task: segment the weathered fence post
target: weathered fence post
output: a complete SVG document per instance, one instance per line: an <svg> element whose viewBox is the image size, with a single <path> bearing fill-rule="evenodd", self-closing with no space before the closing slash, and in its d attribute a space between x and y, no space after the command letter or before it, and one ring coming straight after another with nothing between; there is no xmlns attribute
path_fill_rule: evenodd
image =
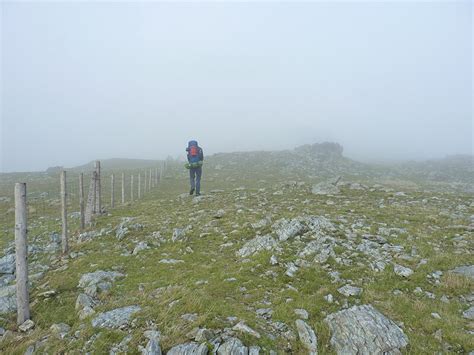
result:
<svg viewBox="0 0 474 355"><path fill-rule="evenodd" d="M115 181L114 174L112 174L111 177L111 208L114 208L115 202Z"/></svg>
<svg viewBox="0 0 474 355"><path fill-rule="evenodd" d="M125 175L126 174L122 173L122 204L126 203L125 202Z"/></svg>
<svg viewBox="0 0 474 355"><path fill-rule="evenodd" d="M133 182L134 178L133 180L134 177L132 173L131 178L131 201L135 200L134 199L134 193L133 189L134 190L133 184L134 180Z"/></svg>
<svg viewBox="0 0 474 355"><path fill-rule="evenodd" d="M95 169L97 174L96 177L96 186L97 184L96 191L96 213L101 214L102 210L101 199L101 170L100 161L97 160L95 163Z"/></svg>
<svg viewBox="0 0 474 355"><path fill-rule="evenodd" d="M139 172L138 177L138 199L142 198L141 197L141 175Z"/></svg>
<svg viewBox="0 0 474 355"><path fill-rule="evenodd" d="M66 175L66 171L63 170L61 173L60 182L61 187L62 217L62 236L61 240L62 246L62 250L63 254L67 254L68 252L68 237L67 232L68 234L67 227L67 204Z"/></svg>
<svg viewBox="0 0 474 355"><path fill-rule="evenodd" d="M15 183L15 229L16 271L16 288L17 310L17 324L20 325L30 318L29 302L28 283L27 250L27 219L26 196L26 183Z"/></svg>
<svg viewBox="0 0 474 355"><path fill-rule="evenodd" d="M80 213L80 229L84 231L85 225L85 217L84 198L84 188L83 177L83 173L81 172L79 176L79 193Z"/></svg>
<svg viewBox="0 0 474 355"><path fill-rule="evenodd" d="M158 186L158 169L159 168L155 167L155 186Z"/></svg>
<svg viewBox="0 0 474 355"><path fill-rule="evenodd" d="M148 191L151 191L152 179L152 169L150 169L149 174L149 180L148 187Z"/></svg>

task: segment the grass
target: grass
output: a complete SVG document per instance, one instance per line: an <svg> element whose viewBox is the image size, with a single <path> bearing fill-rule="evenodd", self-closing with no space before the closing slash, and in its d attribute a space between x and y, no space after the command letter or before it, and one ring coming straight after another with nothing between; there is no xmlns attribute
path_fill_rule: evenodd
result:
<svg viewBox="0 0 474 355"><path fill-rule="evenodd" d="M142 332L154 327L162 332L162 348L166 350L189 339L187 334L197 327L220 329L232 327L227 317L236 317L263 335L259 339L243 334L237 335L246 345L259 345L267 351L276 350L281 353L290 348L293 353L304 353L294 326L297 317L293 309L304 308L309 312L308 323L317 331L320 353L331 353L329 330L323 319L328 315L339 310L346 299L336 291L344 282L333 282L324 267L339 271L342 278L364 288L361 298L348 298L349 305L369 303L403 327L410 340L410 346L403 352L412 354L444 352L448 343L452 352L468 352L474 348L473 340L467 332L470 324L459 315L465 307L459 298L472 292L473 281L446 271L459 265L471 263L472 233L460 228L450 228L465 223L454 215L460 205L467 206L464 216L474 213L468 196L462 194L418 190L419 184L394 184L397 192L404 185L407 196L402 198L381 190L362 191L343 188L341 195L330 197L312 195L308 192L313 181L305 175L295 172L289 177L283 173L270 175L258 169L241 171L232 165L226 165L216 159L215 164L224 164L224 169L214 170L212 161L206 168L203 182L205 189L204 199L197 204L188 196L177 197L187 191L187 177L180 164L170 165L161 184L139 201L121 205L95 220L92 230L105 230L102 236L83 243L77 243L78 220L71 220L70 226L72 251L84 253L80 258L62 260L57 254L33 256L31 262L48 265L51 269L32 289L32 316L37 328L26 337L8 339L0 343L0 351L7 353L21 353L47 335L52 324L64 322L71 326L70 337L62 340L50 336L41 349L53 353L78 353L86 349L96 353L106 353L130 333L129 353L138 353L138 346L147 344ZM404 228L407 232L386 237L389 242L403 247L403 254L410 254L413 247L419 255L410 260L393 257L396 263L412 268L415 272L408 280L395 275L391 265L382 272L375 272L367 266L366 257L355 250L352 265L342 265L331 257L325 265L315 264L300 268L293 279L285 275L285 263L295 261L299 243L289 243L278 256L279 265L271 266L269 262L272 252L262 252L243 262L234 253L257 233L263 235L271 232L271 225L256 231L249 225L270 215L273 222L281 218L293 218L302 214L326 216L339 227L331 236L344 240L347 230L354 226L356 239L360 241L364 234L377 235L380 227ZM98 330L91 327L90 318L80 321L74 307L79 290L77 286L82 274L97 270L117 270L127 275L115 282L112 289L100 295L100 302L94 311L101 312L136 303L142 308L129 330ZM33 202L36 212L30 219L29 238L39 245L46 243L51 232L60 232L59 211L54 198ZM6 247L12 240L12 214L9 203L1 203L0 210L1 246ZM133 223L144 224L143 229L131 230L122 241L116 239L114 229L123 217L134 217ZM290 332L280 337L268 322L258 317L255 312L259 308L273 309L272 322L285 322ZM42 182L31 191L39 191L43 188L53 191L54 178L30 175L31 183ZM193 224L184 241L174 243L170 241L174 228L183 228ZM146 241L151 248L136 255L123 256L125 252L131 253L139 241ZM426 276L438 269L444 272L439 284L432 283ZM0 320L0 325L15 330L15 316L11 315ZM51 299L39 300L39 294L46 290L55 290L58 294ZM470 244L462 249L452 239L463 234ZM435 294L435 300L414 292L416 286ZM347 257L345 248L340 243L335 249L337 257ZM307 181L305 186L294 187L286 182L290 179ZM172 265L158 262L165 258L179 259L185 262ZM197 321L191 322L180 316L197 313ZM220 219L213 218L218 209L224 209L225 215ZM323 297L332 293L335 303L328 303ZM448 305L440 301L442 294L450 298ZM159 231L164 241L153 238L152 234ZM71 198L69 211L75 211L75 200ZM442 343L434 335L439 329L442 333ZM440 320L431 317L432 312L440 313ZM419 260L426 258L427 264L418 266ZM403 294L395 295L393 290L401 290ZM1 192L8 190L3 183ZM211 189L225 192L210 193ZM369 185L372 181L359 181Z"/></svg>

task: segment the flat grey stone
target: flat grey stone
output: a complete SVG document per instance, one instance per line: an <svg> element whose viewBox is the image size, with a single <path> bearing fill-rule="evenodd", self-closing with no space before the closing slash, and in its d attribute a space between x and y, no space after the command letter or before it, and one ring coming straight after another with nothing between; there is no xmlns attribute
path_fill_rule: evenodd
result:
<svg viewBox="0 0 474 355"><path fill-rule="evenodd" d="M460 266L455 268L452 272L474 279L474 265L468 265L464 266Z"/></svg>
<svg viewBox="0 0 474 355"><path fill-rule="evenodd" d="M243 257L247 257L256 253L262 250L271 250L277 247L278 245L277 241L273 237L269 235L263 236L258 236L244 244L244 246L237 252L237 256Z"/></svg>
<svg viewBox="0 0 474 355"><path fill-rule="evenodd" d="M160 348L159 340L153 338L149 340L145 348L142 352L142 355L162 355L161 346Z"/></svg>
<svg viewBox="0 0 474 355"><path fill-rule="evenodd" d="M116 278L125 276L121 273L113 271L104 271L100 270L92 273L83 274L79 282L78 287L85 288L94 285L98 285L104 283L110 282L114 282Z"/></svg>
<svg viewBox="0 0 474 355"><path fill-rule="evenodd" d="M239 339L231 337L231 338L227 339L221 346L220 345L217 351L217 355L246 355L250 354L248 349Z"/></svg>
<svg viewBox="0 0 474 355"><path fill-rule="evenodd" d="M167 353L167 355L207 355L208 353L208 349L206 344L200 344L193 342L188 342L190 343L181 344L174 347L170 349Z"/></svg>
<svg viewBox="0 0 474 355"><path fill-rule="evenodd" d="M8 254L1 258L0 259L0 274L13 274L15 271L16 266L15 263L15 254Z"/></svg>
<svg viewBox="0 0 474 355"><path fill-rule="evenodd" d="M358 296L362 293L362 289L361 288L349 285L345 285L338 289L338 292L347 297L352 296Z"/></svg>
<svg viewBox="0 0 474 355"><path fill-rule="evenodd" d="M398 276L407 277L411 276L413 274L413 270L409 268L405 267L401 265L395 264L394 267L394 271Z"/></svg>
<svg viewBox="0 0 474 355"><path fill-rule="evenodd" d="M471 306L470 308L463 312L463 317L470 320L474 320L474 306Z"/></svg>
<svg viewBox="0 0 474 355"><path fill-rule="evenodd" d="M0 314L8 314L13 312L17 310L16 295L8 295L10 296L6 296L0 297Z"/></svg>
<svg viewBox="0 0 474 355"><path fill-rule="evenodd" d="M97 317L92 320L92 326L96 328L118 328L128 324L132 315L142 309L138 306L129 306L116 309L103 313L98 314Z"/></svg>
<svg viewBox="0 0 474 355"><path fill-rule="evenodd" d="M392 321L379 312L371 305L363 305L361 306L356 306L332 314L326 317L325 321L328 325L332 334L330 342L337 354L351 355L362 354L401 354L400 350L408 345L408 338L398 326Z"/></svg>
<svg viewBox="0 0 474 355"><path fill-rule="evenodd" d="M272 227L277 236L280 241L285 241L296 236L304 233L307 227L300 220L296 219L289 220L285 219L279 219Z"/></svg>
<svg viewBox="0 0 474 355"><path fill-rule="evenodd" d="M309 354L313 355L317 354L317 338L315 333L313 329L303 320L300 319L295 322L299 338L303 345L309 352Z"/></svg>

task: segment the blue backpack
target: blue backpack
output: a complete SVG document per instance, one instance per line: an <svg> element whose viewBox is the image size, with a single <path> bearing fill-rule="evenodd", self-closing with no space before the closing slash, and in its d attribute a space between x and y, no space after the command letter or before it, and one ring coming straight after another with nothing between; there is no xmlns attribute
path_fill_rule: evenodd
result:
<svg viewBox="0 0 474 355"><path fill-rule="evenodd" d="M185 150L188 152L189 162L191 165L195 165L200 162L200 149L197 142L197 141L192 140L194 141L189 141L188 146L189 147Z"/></svg>

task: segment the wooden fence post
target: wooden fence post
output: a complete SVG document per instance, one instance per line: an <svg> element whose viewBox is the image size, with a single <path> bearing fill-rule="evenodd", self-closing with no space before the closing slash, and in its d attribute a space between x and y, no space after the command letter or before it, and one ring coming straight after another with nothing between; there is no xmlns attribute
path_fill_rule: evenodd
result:
<svg viewBox="0 0 474 355"><path fill-rule="evenodd" d="M158 186L158 169L159 168L155 167L155 186Z"/></svg>
<svg viewBox="0 0 474 355"><path fill-rule="evenodd" d="M97 173L96 178L96 186L97 184L96 191L96 213L101 214L102 210L101 199L102 195L101 194L101 170L100 161L97 160L95 163L95 169Z"/></svg>
<svg viewBox="0 0 474 355"><path fill-rule="evenodd" d="M68 237L67 232L68 234L67 227L67 204L66 175L66 171L63 170L61 173L60 183L61 187L61 191L62 213L62 250L63 254L67 254L68 252Z"/></svg>
<svg viewBox="0 0 474 355"><path fill-rule="evenodd" d="M151 191L152 179L152 171L150 168L149 175L149 180L148 187L148 191Z"/></svg>
<svg viewBox="0 0 474 355"><path fill-rule="evenodd" d="M83 173L81 172L79 176L79 193L80 213L80 227L81 231L84 230L85 226L85 216L84 197L84 188L83 177Z"/></svg>
<svg viewBox="0 0 474 355"><path fill-rule="evenodd" d="M16 270L16 289L17 311L17 324L20 325L30 318L28 283L27 247L27 218L26 195L26 183L15 183L15 230Z"/></svg>
<svg viewBox="0 0 474 355"><path fill-rule="evenodd" d="M125 175L122 171L122 204L126 203L125 202Z"/></svg>
<svg viewBox="0 0 474 355"><path fill-rule="evenodd" d="M112 174L111 177L111 208L114 208L115 202L115 181L114 174Z"/></svg>
<svg viewBox="0 0 474 355"><path fill-rule="evenodd" d="M139 172L138 177L138 199L142 198L141 197L141 175Z"/></svg>
<svg viewBox="0 0 474 355"><path fill-rule="evenodd" d="M131 178L131 201L133 201L134 197L133 184L134 180L133 182L134 178L133 180L134 177L132 173Z"/></svg>

